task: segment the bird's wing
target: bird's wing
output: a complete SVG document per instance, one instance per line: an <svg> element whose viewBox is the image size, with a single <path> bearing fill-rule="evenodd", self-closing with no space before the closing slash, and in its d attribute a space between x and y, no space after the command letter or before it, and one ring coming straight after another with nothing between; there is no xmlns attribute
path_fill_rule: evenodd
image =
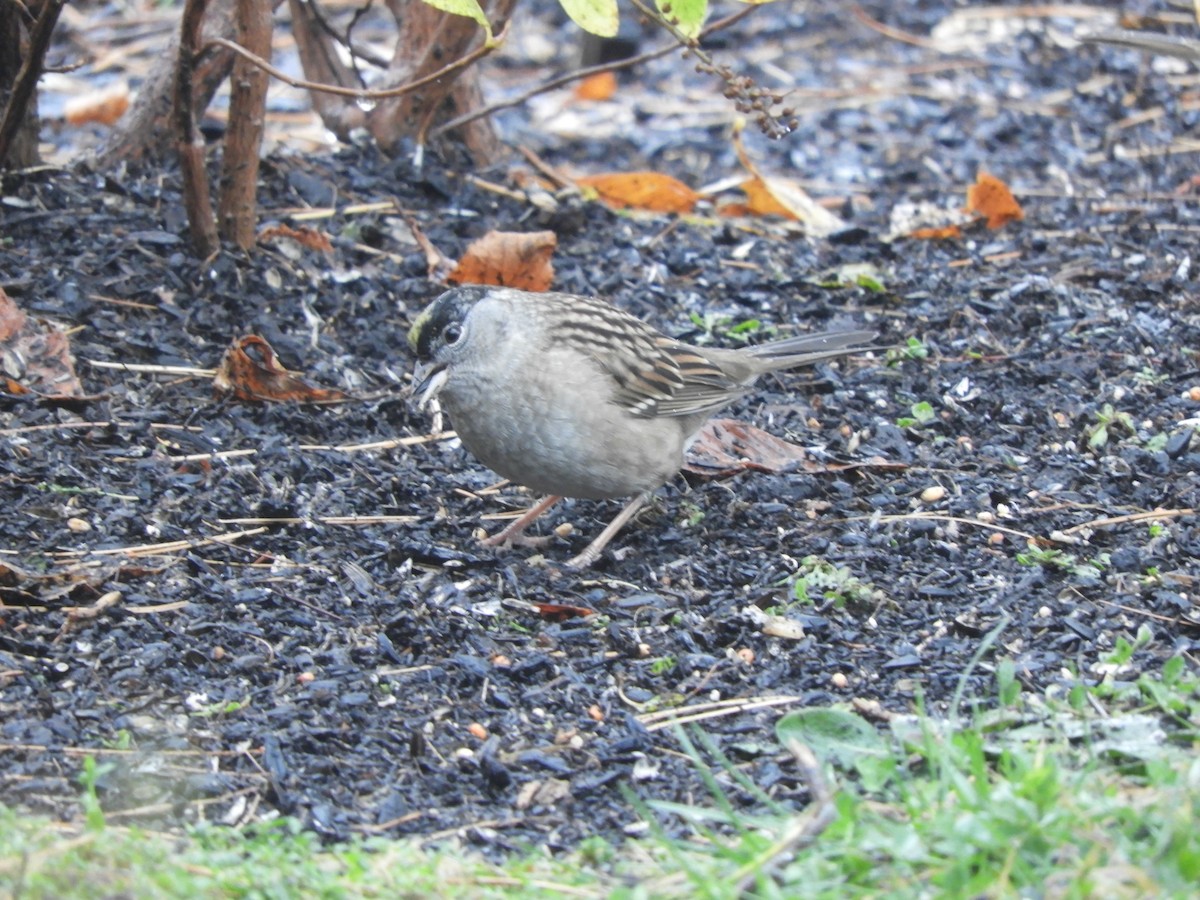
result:
<svg viewBox="0 0 1200 900"><path fill-rule="evenodd" d="M635 378L623 382L620 378L617 398L638 416L673 416L682 417L715 412L748 389L748 385L738 381L713 362L690 347L659 335L655 342L656 353L651 370L644 369L635 373ZM669 368L677 377L669 391L650 391L652 375Z"/></svg>
<svg viewBox="0 0 1200 900"><path fill-rule="evenodd" d="M593 360L614 382L612 400L638 417L683 416L716 410L744 389L716 365L687 346L662 335L645 322L606 303L585 297L572 297L572 316L561 318L549 338L554 342L577 347Z"/></svg>

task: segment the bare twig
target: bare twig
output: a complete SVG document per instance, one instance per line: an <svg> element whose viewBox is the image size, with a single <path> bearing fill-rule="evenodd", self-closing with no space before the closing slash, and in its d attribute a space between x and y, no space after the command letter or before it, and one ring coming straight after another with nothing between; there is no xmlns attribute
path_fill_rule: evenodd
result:
<svg viewBox="0 0 1200 900"><path fill-rule="evenodd" d="M278 80L291 86L312 91L353 98L357 100L374 101L402 96L438 81L466 67L491 52L495 47L483 44L465 56L420 79L397 87L377 90L357 88L350 88L298 79L288 75L254 53L232 41L221 38L215 38L207 44L205 48L222 47L233 51ZM496 45L503 41L508 29L507 24L496 37Z"/></svg>
<svg viewBox="0 0 1200 900"><path fill-rule="evenodd" d="M174 124L180 161L184 199L194 251L201 259L211 256L220 248L205 169L203 137L195 126L192 78L196 60L199 54L200 30L208 0L186 0L181 21L178 67L176 73L174 107Z"/></svg>
<svg viewBox="0 0 1200 900"><path fill-rule="evenodd" d="M52 33L66 0L50 0L44 4L32 30L28 53L16 77L0 122L0 168L4 167L13 141L25 120L27 110L43 68L44 58L50 44Z"/></svg>
<svg viewBox="0 0 1200 900"><path fill-rule="evenodd" d="M1161 509L1153 510L1119 516L1094 519L1061 530L1060 534L1069 535L1082 531L1148 521L1158 521L1195 515L1197 510L1193 508Z"/></svg>
<svg viewBox="0 0 1200 900"><path fill-rule="evenodd" d="M584 68L547 81L517 96L459 116L432 129L428 135L429 139L435 139L446 132L491 115L498 111L520 105L533 97L603 72L618 71L664 56L680 49L680 43L672 43L627 59ZM755 6L748 6L705 27L701 34L702 38L731 26L754 11Z"/></svg>
<svg viewBox="0 0 1200 900"><path fill-rule="evenodd" d="M221 236L246 252L254 247L256 224L256 192L268 81L267 74L240 55L233 63L229 123L226 131L218 200L218 225ZM238 0L235 10L238 41L249 51L263 55L270 55L272 28L270 0Z"/></svg>

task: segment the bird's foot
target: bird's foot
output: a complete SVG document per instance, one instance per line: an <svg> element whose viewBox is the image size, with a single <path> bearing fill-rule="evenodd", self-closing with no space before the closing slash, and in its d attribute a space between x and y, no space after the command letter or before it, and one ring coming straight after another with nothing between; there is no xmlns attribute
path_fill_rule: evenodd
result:
<svg viewBox="0 0 1200 900"><path fill-rule="evenodd" d="M508 548L515 546L540 547L551 541L553 537L532 537L524 534L525 529L542 514L562 498L558 496L551 495L539 501L497 534L480 539L483 546Z"/></svg>

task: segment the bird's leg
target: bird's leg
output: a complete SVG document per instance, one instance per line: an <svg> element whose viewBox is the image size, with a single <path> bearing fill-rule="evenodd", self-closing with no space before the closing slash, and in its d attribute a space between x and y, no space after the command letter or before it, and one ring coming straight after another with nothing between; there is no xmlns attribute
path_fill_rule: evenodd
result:
<svg viewBox="0 0 1200 900"><path fill-rule="evenodd" d="M523 536L522 532L541 515L562 498L562 495L551 495L540 500L500 532L495 535L482 539L481 544L485 546L511 546L515 544L523 544L529 546L537 546L548 541L550 537L540 538L532 538Z"/></svg>
<svg viewBox="0 0 1200 900"><path fill-rule="evenodd" d="M648 501L652 495L652 491L646 491L635 497L583 551L568 561L566 565L571 568L580 569L589 567L599 556L607 544L633 517Z"/></svg>

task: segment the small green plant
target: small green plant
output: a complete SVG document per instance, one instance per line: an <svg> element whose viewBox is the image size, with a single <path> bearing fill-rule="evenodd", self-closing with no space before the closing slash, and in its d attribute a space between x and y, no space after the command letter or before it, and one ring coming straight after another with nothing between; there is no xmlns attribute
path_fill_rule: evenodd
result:
<svg viewBox="0 0 1200 900"><path fill-rule="evenodd" d="M1021 694L1022 689L1020 682L1016 679L1015 665L1011 659L1006 658L999 661L996 666L996 678L999 701L1002 707L1010 708L1015 706Z"/></svg>
<svg viewBox="0 0 1200 900"><path fill-rule="evenodd" d="M249 706L252 700L248 695L240 700L233 700L203 704L199 704L191 711L191 715L201 718L215 717L235 713Z"/></svg>
<svg viewBox="0 0 1200 900"><path fill-rule="evenodd" d="M902 347L889 350L886 356L887 365L893 366L905 360L913 360L918 361L925 360L929 355L928 347L916 336L908 338Z"/></svg>
<svg viewBox="0 0 1200 900"><path fill-rule="evenodd" d="M98 832L105 828L106 820L98 795L98 786L101 779L115 767L112 763L97 763L95 756L88 755L84 757L82 769L77 778L82 788L80 799L84 812L85 825L89 831Z"/></svg>
<svg viewBox="0 0 1200 900"><path fill-rule="evenodd" d="M703 508L695 504L686 501L680 504L680 511L682 514L681 523L684 528L693 528L699 524L704 519L706 514Z"/></svg>
<svg viewBox="0 0 1200 900"><path fill-rule="evenodd" d="M113 737L102 742L102 746L109 749L124 750L128 750L132 748L133 744L132 734L126 729L119 729Z"/></svg>
<svg viewBox="0 0 1200 900"><path fill-rule="evenodd" d="M97 496L126 501L136 501L140 499L136 496L112 493L95 487L59 485L40 482L34 485L34 489L48 493L77 496L82 495Z"/></svg>
<svg viewBox="0 0 1200 900"><path fill-rule="evenodd" d="M928 425L937 419L937 415L933 405L926 401L921 401L912 405L911 410L911 416L898 418L896 422L898 427L905 428Z"/></svg>
<svg viewBox="0 0 1200 900"><path fill-rule="evenodd" d="M1170 436L1164 432L1160 432L1153 435L1143 442L1143 448L1149 452L1156 453L1165 450Z"/></svg>
<svg viewBox="0 0 1200 900"><path fill-rule="evenodd" d="M769 339L777 330L757 319L748 319L735 324L730 316L711 313L703 315L692 311L689 316L694 326L703 333L698 343L704 344L719 338L736 343L747 343L753 335L760 335Z"/></svg>
<svg viewBox="0 0 1200 900"><path fill-rule="evenodd" d="M1147 365L1132 376L1136 383L1147 386L1155 386L1169 381L1171 376L1163 372L1157 372Z"/></svg>
<svg viewBox="0 0 1200 900"><path fill-rule="evenodd" d="M836 608L881 602L883 595L873 584L860 580L848 567L841 567L815 556L808 556L802 560L792 583L792 595L794 602L806 605L814 605L819 601L831 603Z"/></svg>
<svg viewBox="0 0 1200 900"><path fill-rule="evenodd" d="M1149 645L1153 640L1153 631L1147 624L1142 624L1132 642L1119 634L1114 643L1113 649L1101 657L1102 661L1113 666L1119 666L1124 665L1131 661L1135 652Z"/></svg>
<svg viewBox="0 0 1200 900"><path fill-rule="evenodd" d="M1115 410L1111 403L1105 403L1101 410L1096 413L1097 422L1087 430L1088 436L1087 444L1089 448L1095 450L1103 448L1107 445L1113 433L1119 430L1133 436L1136 432L1132 417L1129 413Z"/></svg>
<svg viewBox="0 0 1200 900"><path fill-rule="evenodd" d="M677 659L672 656L664 656L656 659L651 663L650 668L651 673L656 676L665 674L674 668L677 663Z"/></svg>
<svg viewBox="0 0 1200 900"><path fill-rule="evenodd" d="M1164 663L1160 677L1156 678L1147 673L1138 678L1137 685L1142 697L1154 707L1171 718L1181 730L1177 738L1194 742L1200 737L1200 676L1188 669L1183 656L1173 656Z"/></svg>
<svg viewBox="0 0 1200 900"><path fill-rule="evenodd" d="M1024 566L1042 566L1058 568L1066 570L1074 568L1077 562L1075 557L1057 548L1047 548L1031 545L1024 551L1018 552L1015 557L1018 564Z"/></svg>

